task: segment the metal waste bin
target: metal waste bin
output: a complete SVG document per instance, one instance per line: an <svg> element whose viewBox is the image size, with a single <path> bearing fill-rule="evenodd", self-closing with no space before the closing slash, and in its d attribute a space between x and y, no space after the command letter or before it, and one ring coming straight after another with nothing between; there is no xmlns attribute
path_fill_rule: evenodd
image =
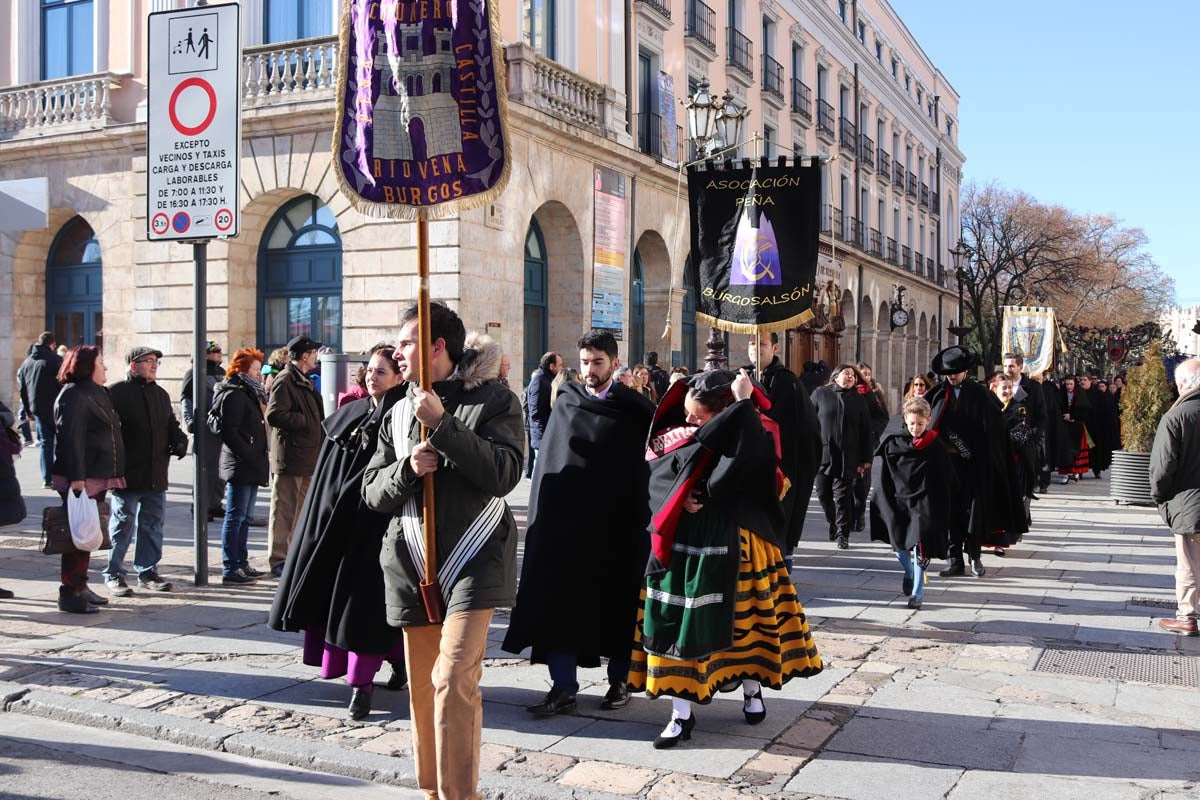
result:
<svg viewBox="0 0 1200 800"><path fill-rule="evenodd" d="M347 391L353 383L353 376L359 366L368 362L371 355L359 353L321 353L319 357L321 394L325 416L329 416L336 410L339 394Z"/></svg>

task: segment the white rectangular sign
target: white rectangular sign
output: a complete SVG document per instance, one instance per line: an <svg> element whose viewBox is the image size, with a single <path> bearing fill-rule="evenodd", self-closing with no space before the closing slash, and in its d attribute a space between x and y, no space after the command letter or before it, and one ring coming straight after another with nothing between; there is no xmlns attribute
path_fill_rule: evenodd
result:
<svg viewBox="0 0 1200 800"><path fill-rule="evenodd" d="M149 14L148 55L147 230L149 240L187 240L237 236L240 225L240 183L239 176L241 133L240 90L241 39L238 4L232 3Z"/></svg>

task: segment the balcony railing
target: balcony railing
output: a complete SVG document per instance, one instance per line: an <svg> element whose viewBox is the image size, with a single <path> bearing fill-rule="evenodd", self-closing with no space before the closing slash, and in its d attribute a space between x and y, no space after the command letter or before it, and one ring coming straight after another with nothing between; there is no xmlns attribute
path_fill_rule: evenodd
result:
<svg viewBox="0 0 1200 800"><path fill-rule="evenodd" d="M728 27L726 41L726 64L745 73L749 76L753 77L752 60L752 44L749 38L733 27Z"/></svg>
<svg viewBox="0 0 1200 800"><path fill-rule="evenodd" d="M883 258L883 241L881 233L878 229L871 228L869 232L868 253L878 258Z"/></svg>
<svg viewBox="0 0 1200 800"><path fill-rule="evenodd" d="M894 162L893 179L894 184L897 191L904 191L906 173L903 164L897 161L898 162Z"/></svg>
<svg viewBox="0 0 1200 800"><path fill-rule="evenodd" d="M852 244L860 250L866 250L865 230L862 221L856 218L850 218L850 239Z"/></svg>
<svg viewBox="0 0 1200 800"><path fill-rule="evenodd" d="M811 89L798 79L792 79L791 83L792 87L792 112L800 115L811 121L812 119L811 96Z"/></svg>
<svg viewBox="0 0 1200 800"><path fill-rule="evenodd" d="M532 47L523 43L513 43L506 47L508 94L513 101L542 111L555 118L607 137L614 137L625 133L624 113L618 113L615 91L594 82L537 53Z"/></svg>
<svg viewBox="0 0 1200 800"><path fill-rule="evenodd" d="M869 167L874 167L875 146L873 140L865 134L860 134L859 139L859 158L862 163Z"/></svg>
<svg viewBox="0 0 1200 800"><path fill-rule="evenodd" d="M891 179L892 164L889 154L881 147L877 149L878 164L877 169L878 176L887 182Z"/></svg>
<svg viewBox="0 0 1200 800"><path fill-rule="evenodd" d="M839 241L847 242L847 234L845 222L842 210L835 208L833 212L833 226L835 238Z"/></svg>
<svg viewBox="0 0 1200 800"><path fill-rule="evenodd" d="M714 52L716 51L715 36L715 11L701 0L687 0L685 8L685 37L693 38Z"/></svg>
<svg viewBox="0 0 1200 800"><path fill-rule="evenodd" d="M304 100L327 100L334 96L337 70L339 41L335 35L252 47L244 49L242 58L243 106L248 107Z"/></svg>
<svg viewBox="0 0 1200 800"><path fill-rule="evenodd" d="M898 244L894 238L888 237L887 242L886 260L894 265L899 266L900 263L898 255Z"/></svg>
<svg viewBox="0 0 1200 800"><path fill-rule="evenodd" d="M912 252L910 247L901 245L901 266L905 269L911 271L912 269Z"/></svg>
<svg viewBox="0 0 1200 800"><path fill-rule="evenodd" d="M784 100L784 69L782 64L769 55L764 53L762 57L762 79L763 91L776 97L780 100Z"/></svg>
<svg viewBox="0 0 1200 800"><path fill-rule="evenodd" d="M914 256L913 270L916 275L920 276L923 274L924 264L924 258L922 253L918 252L914 252L913 256Z"/></svg>
<svg viewBox="0 0 1200 800"><path fill-rule="evenodd" d="M935 191L930 191L930 203L929 203L931 214L940 215L940 198L939 193Z"/></svg>
<svg viewBox="0 0 1200 800"><path fill-rule="evenodd" d="M660 162L680 163L684 160L685 144L682 127L677 125L674 129L674 141L672 141L670 125L659 114L641 113L634 115L637 145L638 150L653 157Z"/></svg>
<svg viewBox="0 0 1200 800"><path fill-rule="evenodd" d="M670 0L639 0L658 13L667 19L671 18Z"/></svg>
<svg viewBox="0 0 1200 800"><path fill-rule="evenodd" d="M119 121L111 118L110 91L119 87L124 75L110 72L105 72L0 89L0 139L82 129L101 128L112 122Z"/></svg>
<svg viewBox="0 0 1200 800"><path fill-rule="evenodd" d="M919 203L923 206L928 207L930 204L930 193L928 185L924 183L920 183L920 188Z"/></svg>
<svg viewBox="0 0 1200 800"><path fill-rule="evenodd" d="M817 100L817 124L818 132L822 132L832 137L835 133L834 128L834 109L832 105L823 100Z"/></svg>
<svg viewBox="0 0 1200 800"><path fill-rule="evenodd" d="M840 144L841 148L847 150L851 153L855 153L857 144L857 134L855 124L849 119L843 117L840 121Z"/></svg>
<svg viewBox="0 0 1200 800"><path fill-rule="evenodd" d="M926 275L931 282L936 282L936 266L935 261L931 258L926 258Z"/></svg>
<svg viewBox="0 0 1200 800"><path fill-rule="evenodd" d="M906 194L914 198L916 198L918 194L918 184L916 174L909 172L907 174L907 181Z"/></svg>

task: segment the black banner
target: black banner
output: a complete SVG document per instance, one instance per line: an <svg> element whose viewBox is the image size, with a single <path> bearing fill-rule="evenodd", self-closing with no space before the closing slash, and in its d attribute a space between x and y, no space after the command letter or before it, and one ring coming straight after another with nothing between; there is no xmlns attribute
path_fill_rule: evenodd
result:
<svg viewBox="0 0 1200 800"><path fill-rule="evenodd" d="M688 169L688 185L692 238L689 268L697 296L697 319L721 329L741 333L779 331L806 323L814 317L812 306L818 288L816 282L820 220L821 178L819 165L783 165L782 159L771 166L761 163L736 167L730 162L710 164Z"/></svg>

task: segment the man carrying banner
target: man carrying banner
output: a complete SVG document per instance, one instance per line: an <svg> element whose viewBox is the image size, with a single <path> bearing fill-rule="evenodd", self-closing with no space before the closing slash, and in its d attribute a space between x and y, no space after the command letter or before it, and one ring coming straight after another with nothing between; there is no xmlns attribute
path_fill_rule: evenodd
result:
<svg viewBox="0 0 1200 800"><path fill-rule="evenodd" d="M363 477L363 498L370 509L393 515L382 548L388 624L403 629L409 675L413 746L418 786L430 797L459 800L477 797L482 711L480 681L489 625L495 607L512 605L515 595L517 532L515 520L503 499L520 481L524 432L518 398L498 381L499 364L481 363L474 350L464 350L465 329L458 315L444 305L431 304L431 391L417 385L418 356L417 307L404 311L395 360L409 386L407 396L395 405L381 428L378 447ZM422 488L425 475L432 475L435 484L438 576L445 612L443 622L432 624L420 590L425 560L421 514ZM428 428L428 441L420 441L420 426Z"/></svg>

